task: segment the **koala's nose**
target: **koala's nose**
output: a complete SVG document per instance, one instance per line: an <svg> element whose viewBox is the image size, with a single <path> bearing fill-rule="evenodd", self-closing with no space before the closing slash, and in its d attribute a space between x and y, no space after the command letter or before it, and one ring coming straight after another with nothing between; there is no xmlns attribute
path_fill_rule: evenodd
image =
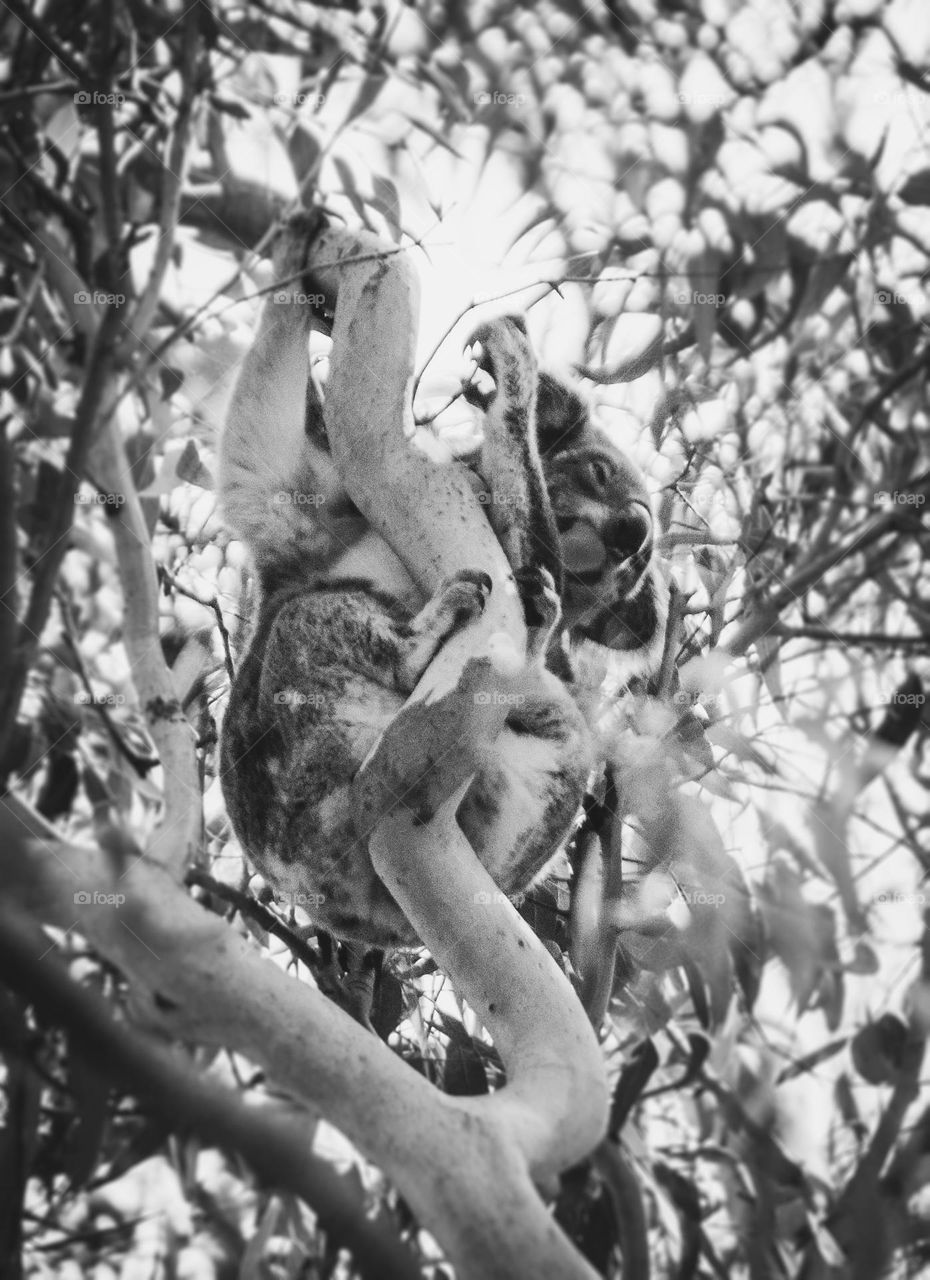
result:
<svg viewBox="0 0 930 1280"><path fill-rule="evenodd" d="M638 503L627 508L621 513L608 519L602 531L605 544L620 558L625 559L637 554L650 544L652 536L652 517L647 508Z"/></svg>
<svg viewBox="0 0 930 1280"><path fill-rule="evenodd" d="M578 520L571 523L560 535L560 544L565 566L569 573L578 575L599 574L603 569L607 558L607 554L602 538L592 525L585 521Z"/></svg>

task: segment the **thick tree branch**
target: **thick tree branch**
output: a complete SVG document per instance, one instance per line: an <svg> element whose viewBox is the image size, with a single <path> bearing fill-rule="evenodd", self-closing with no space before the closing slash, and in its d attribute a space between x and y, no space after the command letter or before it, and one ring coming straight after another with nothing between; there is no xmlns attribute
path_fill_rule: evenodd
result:
<svg viewBox="0 0 930 1280"><path fill-rule="evenodd" d="M353 502L369 522L392 546L427 596L433 594L443 579L463 568L482 568L491 575L494 585L483 619L446 645L426 677L432 684L450 686L465 660L493 633L504 630L521 648L526 641L521 614L510 568L463 470L437 466L409 444L414 427L411 402L419 289L412 264L406 254L385 255L385 246L372 234L329 228L318 237L313 274L325 295L336 299L332 352L325 408L326 426L339 472Z"/></svg>
<svg viewBox="0 0 930 1280"><path fill-rule="evenodd" d="M414 1259L387 1228L367 1217L365 1205L325 1161L311 1153L315 1119L291 1110L246 1104L240 1095L199 1074L178 1054L116 1022L107 1003L88 988L78 986L49 947L48 937L34 924L8 908L0 907L0 973L6 985L33 1004L45 1023L67 1029L70 1043L107 1079L140 1098L176 1132L196 1132L207 1142L242 1155L265 1184L297 1194L318 1216L321 1227L352 1254L362 1275L369 1280L414 1280L420 1273Z"/></svg>
<svg viewBox="0 0 930 1280"><path fill-rule="evenodd" d="M609 1095L596 1037L567 980L487 875L454 819L459 800L477 766L482 744L501 731L510 697L538 677L524 670L525 634L510 570L473 491L457 468L436 466L412 448L412 385L418 299L411 264L402 256L378 259L378 241L330 228L317 241L313 273L327 296L336 298L332 355L325 410L327 430L341 478L357 506L394 549L427 594L450 574L473 566L491 573L494 585L485 617L446 643L402 713L391 724L357 778L357 799L371 822L382 818L369 845L376 869L426 944L492 1034L507 1069L509 1085L490 1098L471 1102L476 1128L457 1156L464 1202L446 1205L442 1217L430 1222L464 1276L583 1275L583 1266L530 1191L529 1176L545 1179L586 1155L604 1133ZM498 1202L484 1203L481 1191L493 1168ZM476 1223L483 1222L481 1248L473 1237ZM504 696L478 696L483 688Z"/></svg>
<svg viewBox="0 0 930 1280"><path fill-rule="evenodd" d="M103 492L113 499L110 518L124 599L123 637L143 715L157 750L163 773L164 814L147 854L172 869L179 881L200 843L202 822L201 795L193 729L182 709L159 642L159 588L149 533L117 424L111 416L90 459L95 476Z"/></svg>
<svg viewBox="0 0 930 1280"><path fill-rule="evenodd" d="M537 942L514 938L516 963L534 971L545 998L558 997L536 1029L531 1050L520 1061L526 1080L510 1105L511 1086L491 1098L453 1098L441 1093L311 986L294 980L261 955L252 943L194 902L162 868L139 858L114 875L112 854L34 836L49 827L9 796L1 802L0 867L8 897L42 921L67 929L76 928L131 980L131 1006L138 1021L163 1034L201 1044L226 1046L258 1063L276 1083L319 1110L388 1175L468 1280L596 1280L555 1226L535 1190L520 1142L542 1133L547 1116L519 1094L532 1083L564 1080L565 1068L551 1057L548 1041L562 1011L562 984L544 976L543 968L556 972ZM505 955L490 989L500 988L521 1024L540 1014L507 980ZM114 893L126 899L118 908L104 900ZM480 950L482 939L477 934L467 945ZM469 848L446 855L452 864ZM542 1109L550 1099L547 1091L535 1104ZM511 932L498 921L494 934ZM585 1098L571 1099L582 1112ZM431 825L419 835L425 844Z"/></svg>

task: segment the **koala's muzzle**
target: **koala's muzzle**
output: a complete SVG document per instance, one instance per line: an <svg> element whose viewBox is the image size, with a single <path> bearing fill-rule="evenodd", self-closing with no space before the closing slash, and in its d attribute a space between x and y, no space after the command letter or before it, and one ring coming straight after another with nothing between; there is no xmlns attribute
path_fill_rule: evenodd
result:
<svg viewBox="0 0 930 1280"><path fill-rule="evenodd" d="M588 509L575 518L561 517L558 521L561 548L567 573L584 582L593 583L603 578L606 571L615 570L622 576L627 590L634 586L648 566L653 548L653 523L650 509L638 500L628 504L619 512L612 512L587 504Z"/></svg>
<svg viewBox="0 0 930 1280"><path fill-rule="evenodd" d="M626 560L644 554L651 555L653 523L650 510L645 504L635 501L620 513L605 520L602 532L605 544L614 560Z"/></svg>

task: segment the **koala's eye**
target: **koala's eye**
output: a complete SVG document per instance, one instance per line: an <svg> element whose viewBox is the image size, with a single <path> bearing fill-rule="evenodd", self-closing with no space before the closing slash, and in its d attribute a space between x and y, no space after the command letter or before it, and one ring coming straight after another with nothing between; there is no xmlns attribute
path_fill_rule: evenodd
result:
<svg viewBox="0 0 930 1280"><path fill-rule="evenodd" d="M613 468L602 458L593 458L588 461L587 466L588 475L595 488L602 490L607 490L613 476Z"/></svg>

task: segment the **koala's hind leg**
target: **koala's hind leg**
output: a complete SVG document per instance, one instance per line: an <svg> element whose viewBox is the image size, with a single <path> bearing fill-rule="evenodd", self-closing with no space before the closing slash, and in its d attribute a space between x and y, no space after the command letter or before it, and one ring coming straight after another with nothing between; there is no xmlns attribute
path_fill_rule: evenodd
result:
<svg viewBox="0 0 930 1280"><path fill-rule="evenodd" d="M482 571L465 570L445 581L434 596L427 604L401 632L403 649L397 672L398 687L404 692L411 693L441 646L455 631L482 613L491 588L491 578Z"/></svg>
<svg viewBox="0 0 930 1280"><path fill-rule="evenodd" d="M375 995L380 978L384 956L383 951L370 948L360 943L339 942L327 933L314 927L320 949L322 964L316 975L319 988L364 1028L375 1035L375 1029L371 1021Z"/></svg>

